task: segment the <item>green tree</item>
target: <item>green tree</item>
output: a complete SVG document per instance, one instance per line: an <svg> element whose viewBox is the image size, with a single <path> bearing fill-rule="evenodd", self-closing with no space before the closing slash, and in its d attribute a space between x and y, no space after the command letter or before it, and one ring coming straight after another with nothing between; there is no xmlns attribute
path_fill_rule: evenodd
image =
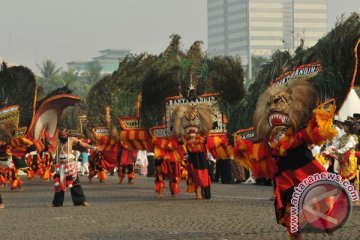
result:
<svg viewBox="0 0 360 240"><path fill-rule="evenodd" d="M44 88L45 92L50 92L54 90L59 87L66 85L60 74L61 68L56 67L56 62L50 59L45 59L42 63L37 65L40 71L41 75L39 80L39 84Z"/></svg>
<svg viewBox="0 0 360 240"><path fill-rule="evenodd" d="M20 113L19 126L22 127L26 126L27 128L30 124L35 110L35 96L37 92L37 86L34 74L28 68L21 66L7 67L5 63L2 63L2 68L0 72L0 108L18 104L21 110Z"/></svg>
<svg viewBox="0 0 360 240"><path fill-rule="evenodd" d="M62 77L65 84L66 84L72 89L74 94L84 97L86 96L92 85L83 77L79 77L78 71L75 69L72 68L67 71L63 71L61 74Z"/></svg>
<svg viewBox="0 0 360 240"><path fill-rule="evenodd" d="M79 78L78 75L78 71L76 69L72 68L71 68L67 71L63 71L61 74L62 78L64 81L64 83L70 86L76 82Z"/></svg>
<svg viewBox="0 0 360 240"><path fill-rule="evenodd" d="M102 67L97 61L94 61L89 64L89 68L88 70L89 74L87 78L89 83L92 84L96 82L100 79Z"/></svg>
<svg viewBox="0 0 360 240"><path fill-rule="evenodd" d="M249 74L248 69L247 67L244 73L245 79L245 88L247 89L250 85L253 81L254 82L261 69L261 68L270 60L261 56L252 56L251 58L252 60L252 64L251 62L252 68L252 79L249 79Z"/></svg>

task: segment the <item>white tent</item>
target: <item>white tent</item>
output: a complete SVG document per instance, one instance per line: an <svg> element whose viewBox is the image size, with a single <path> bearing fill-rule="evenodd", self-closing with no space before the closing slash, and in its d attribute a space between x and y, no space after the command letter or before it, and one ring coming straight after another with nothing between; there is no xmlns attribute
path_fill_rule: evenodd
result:
<svg viewBox="0 0 360 240"><path fill-rule="evenodd" d="M352 118L353 113L360 113L360 101L359 97L356 93L354 89L351 89L350 93L349 94L343 104L338 114L341 118L345 120L348 116L351 116Z"/></svg>

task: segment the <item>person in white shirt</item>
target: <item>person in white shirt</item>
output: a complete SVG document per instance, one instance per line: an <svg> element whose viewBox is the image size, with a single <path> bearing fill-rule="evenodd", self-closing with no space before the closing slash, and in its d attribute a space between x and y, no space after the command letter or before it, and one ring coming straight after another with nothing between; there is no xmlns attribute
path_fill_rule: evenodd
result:
<svg viewBox="0 0 360 240"><path fill-rule="evenodd" d="M329 152L331 152L334 150L339 149L340 143L340 138L346 134L344 130L344 121L341 117L337 116L335 116L334 121L335 127L334 127L337 132L336 136L334 138L331 143L331 149L333 149ZM339 173L340 168L340 164L338 160L336 159L334 159L332 167L333 172L338 173Z"/></svg>
<svg viewBox="0 0 360 240"><path fill-rule="evenodd" d="M140 175L146 176L147 174L148 159L147 158L146 150L139 150L137 153L137 155L136 164L139 165L140 169Z"/></svg>
<svg viewBox="0 0 360 240"><path fill-rule="evenodd" d="M340 171L339 173L343 180L348 180L354 187L358 195L359 193L359 172L357 162L357 158L355 155L355 148L358 142L358 137L353 133L354 126L354 122L347 120L344 123L344 131L347 133L341 137L339 141L340 142L339 149L336 150L339 156L340 167ZM354 206L360 206L360 200L354 202Z"/></svg>

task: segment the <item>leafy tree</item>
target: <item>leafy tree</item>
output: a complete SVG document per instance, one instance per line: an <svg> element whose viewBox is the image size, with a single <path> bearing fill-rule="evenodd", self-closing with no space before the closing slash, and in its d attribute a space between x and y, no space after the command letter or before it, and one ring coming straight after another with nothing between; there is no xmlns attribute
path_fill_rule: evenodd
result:
<svg viewBox="0 0 360 240"><path fill-rule="evenodd" d="M96 61L94 61L89 64L89 68L88 70L89 74L87 78L89 83L92 84L96 82L100 79L101 69L102 71L102 66Z"/></svg>
<svg viewBox="0 0 360 240"><path fill-rule="evenodd" d="M227 116L228 120L227 128L230 141L232 139L231 134L238 129L238 116L240 113L236 111L241 105L241 101L244 97L245 91L243 83L244 81L244 72L241 63L240 58L229 57L228 56L224 57L216 57L208 59L207 63L209 67L209 81L212 85L213 91L219 93L219 106L222 112Z"/></svg>
<svg viewBox="0 0 360 240"><path fill-rule="evenodd" d="M166 97L178 95L185 91L181 90L188 87L187 82L183 82L181 76L186 74L181 72L182 70L187 71L188 67L184 68L181 67L181 63L185 57L185 53L180 48L180 42L181 36L174 34L170 36L171 40L169 45L158 57L154 57L151 65L145 70L142 80L142 94L141 109L140 113L142 122L145 128L147 129L151 127L163 124L163 115L164 113L163 102Z"/></svg>
<svg viewBox="0 0 360 240"><path fill-rule="evenodd" d="M60 121L63 126L65 126L70 129L75 129L79 130L80 128L80 121L79 116L86 115L86 106L87 108L86 102L82 101L82 102L74 106L66 108L64 112Z"/></svg>
<svg viewBox="0 0 360 240"><path fill-rule="evenodd" d="M77 69L71 68L67 71L65 71L61 72L61 75L63 80L65 84L70 85L74 84L79 78Z"/></svg>
<svg viewBox="0 0 360 240"><path fill-rule="evenodd" d="M147 130L151 127L161 125L163 124L164 106L164 100L166 97L178 95L178 81L176 80L179 70L178 66L173 66L172 68L162 69L158 66L154 66L153 68L149 69L146 73L144 77L143 84L142 104L141 111L141 119L144 126Z"/></svg>
<svg viewBox="0 0 360 240"><path fill-rule="evenodd" d="M35 110L35 106L37 87L35 77L31 70L25 67L21 66L7 67L5 63L3 63L2 68L0 72L0 108L1 108L13 105L19 105L20 109L20 114L19 127L28 127L30 124Z"/></svg>
<svg viewBox="0 0 360 240"><path fill-rule="evenodd" d="M61 68L56 67L56 62L50 59L45 59L42 63L37 65L40 71L41 75L39 80L39 84L44 88L46 92L48 92L52 91L57 88L66 85L66 84L63 80L60 75Z"/></svg>

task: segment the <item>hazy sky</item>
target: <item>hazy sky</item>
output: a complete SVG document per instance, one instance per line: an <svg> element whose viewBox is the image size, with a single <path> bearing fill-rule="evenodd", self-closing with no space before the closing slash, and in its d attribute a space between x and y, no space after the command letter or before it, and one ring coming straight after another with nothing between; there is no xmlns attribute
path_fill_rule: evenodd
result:
<svg viewBox="0 0 360 240"><path fill-rule="evenodd" d="M34 72L38 72L36 64L45 59L50 58L56 61L58 65L66 69L66 63L71 61L88 60L99 55L98 51L109 48L121 48L130 49L134 53L146 52L157 53L163 51L169 42L169 36L173 33L179 33L182 37L183 48L187 49L196 40L204 40L204 50L207 45L207 0L201 0L71 0L0 0L0 55L3 59L30 67ZM334 25L336 18L344 12L347 14L360 8L360 0L328 0L329 30Z"/></svg>

